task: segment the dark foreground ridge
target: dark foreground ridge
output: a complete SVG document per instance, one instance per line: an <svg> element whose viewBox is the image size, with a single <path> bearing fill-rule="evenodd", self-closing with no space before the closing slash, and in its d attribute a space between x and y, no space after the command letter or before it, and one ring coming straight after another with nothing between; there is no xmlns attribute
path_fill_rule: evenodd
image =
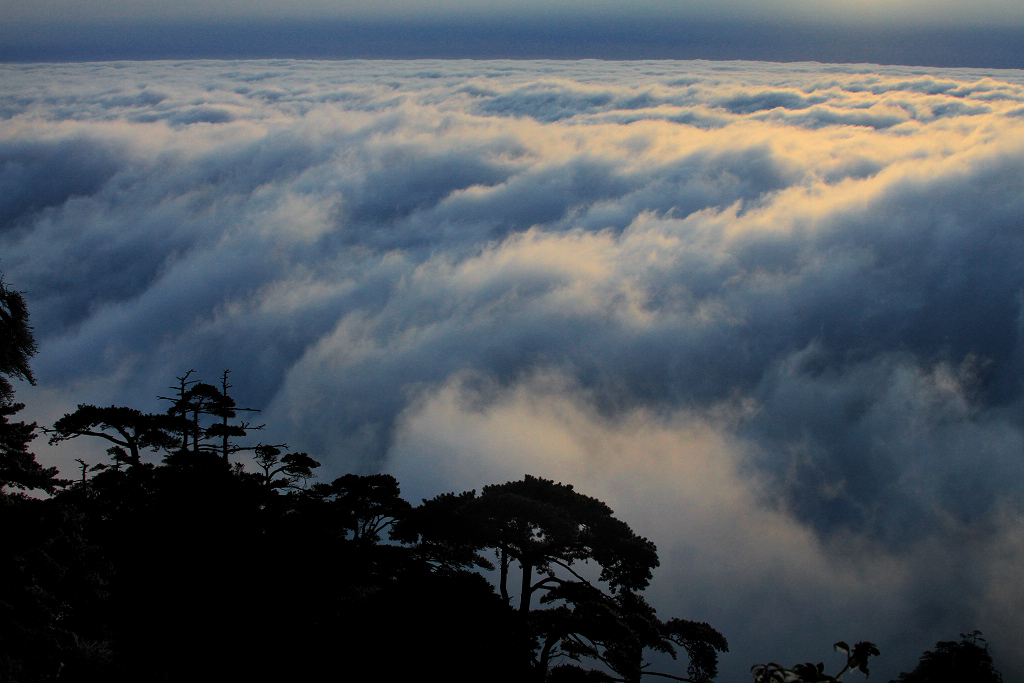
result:
<svg viewBox="0 0 1024 683"><path fill-rule="evenodd" d="M328 483L315 481L316 459L280 444L249 443L262 426L243 419L257 412L234 404L226 371L216 386L183 374L169 390L167 412L150 415L128 407L81 405L45 431L53 444L88 437L108 442L109 462L92 463L80 458L75 480L60 479L57 470L40 466L29 449L38 425L11 421L20 408L8 379L34 380L28 362L35 349L22 296L0 282L0 530L0 682L73 681L261 681L418 680L434 675L447 681L636 682L649 678L706 683L717 675L719 654L728 651L726 638L707 623L660 617L642 595L659 563L656 547L615 516L607 505L564 484L532 476L471 491L444 494L414 506L401 498L398 482L388 474L345 475ZM999 682L984 642L976 632L951 643L939 643L901 683L952 681ZM824 664L757 665L751 671L757 683L834 681L853 669L867 675L869 658L880 653L872 643L836 644L847 661L836 675L826 674ZM656 652L674 659L682 660L669 670L649 663Z"/></svg>

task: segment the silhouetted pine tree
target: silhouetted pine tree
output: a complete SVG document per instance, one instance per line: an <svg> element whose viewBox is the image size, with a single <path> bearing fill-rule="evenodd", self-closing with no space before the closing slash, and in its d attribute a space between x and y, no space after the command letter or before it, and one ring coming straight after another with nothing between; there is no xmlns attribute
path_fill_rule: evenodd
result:
<svg viewBox="0 0 1024 683"><path fill-rule="evenodd" d="M12 419L25 405L14 401L14 389L10 379L19 379L34 384L34 379L28 362L37 349L30 324L28 311L21 293L8 288L0 274L0 497L13 489L23 490L38 489L52 493L61 482L57 478L57 468L44 468L37 461L34 454L29 451L28 445L35 437L36 425Z"/></svg>

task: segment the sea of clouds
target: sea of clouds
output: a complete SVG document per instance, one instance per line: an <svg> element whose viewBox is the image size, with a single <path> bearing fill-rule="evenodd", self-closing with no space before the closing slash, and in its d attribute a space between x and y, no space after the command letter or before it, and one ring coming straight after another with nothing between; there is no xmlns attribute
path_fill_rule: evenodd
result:
<svg viewBox="0 0 1024 683"><path fill-rule="evenodd" d="M535 474L564 481L609 503L634 529L658 543L662 561L650 593L661 614L709 621L731 640L722 681L747 681L749 665L767 660L840 662L829 650L836 640L872 639L883 650L872 679L911 669L922 650L967 630L982 629L1007 680L1024 679L1024 658L1015 643L1024 622L1024 212L1024 72L722 62L255 61L0 65L0 269L9 285L26 293L39 346L36 387L18 387L28 416L46 425L81 401L162 410L159 396L190 368L212 383L228 368L239 404L262 409L263 437L313 454L327 480L348 471L395 473L410 500ZM68 467L82 451L39 442L40 460Z"/></svg>

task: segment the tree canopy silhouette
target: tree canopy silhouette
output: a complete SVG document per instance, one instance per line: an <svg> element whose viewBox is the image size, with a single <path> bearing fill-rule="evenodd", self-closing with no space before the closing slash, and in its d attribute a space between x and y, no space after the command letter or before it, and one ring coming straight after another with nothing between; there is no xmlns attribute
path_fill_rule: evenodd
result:
<svg viewBox="0 0 1024 683"><path fill-rule="evenodd" d="M23 493L32 490L53 493L67 482L57 479L57 468L41 466L28 446L35 437L36 424L12 419L25 405L14 401L12 378L35 383L28 363L36 348L22 294L8 288L0 275L0 528L3 540L0 544L0 681L39 680L52 677L57 673L56 664L67 649L71 611L81 596L89 594L90 552L80 535L75 514Z"/></svg>
<svg viewBox="0 0 1024 683"><path fill-rule="evenodd" d="M29 444L35 437L36 424L12 420L14 416L24 408L24 404L14 402L14 389L10 379L19 379L34 384L34 379L29 364L30 359L37 349L29 320L28 310L21 293L9 288L0 274L0 495L4 495L5 489L38 489L52 493L59 484L56 467L46 468L40 465L29 449Z"/></svg>
<svg viewBox="0 0 1024 683"><path fill-rule="evenodd" d="M537 643L533 664L536 680L546 680L556 660L597 661L627 681L637 681L648 671L642 655L645 649L675 654L677 644L690 654L691 680L709 680L717 672L717 652L728 650L725 638L711 627L679 620L663 623L638 593L648 586L658 562L655 544L635 534L605 503L575 491L571 485L527 475L523 479L484 487L478 497L474 491L441 495L412 510L395 528L396 539L417 543L417 549L429 561L441 567L473 567L498 571L498 593L510 605L514 589L518 595L518 610L526 619ZM553 671L555 678L567 676L576 665L561 665ZM598 566L597 575L588 572L588 562ZM488 557L494 555L497 567ZM518 579L511 578L517 568Z"/></svg>
<svg viewBox="0 0 1024 683"><path fill-rule="evenodd" d="M31 327L28 323L29 313L22 294L8 287L0 274L0 401L11 401L14 391L9 378L16 378L34 384L34 378L30 366L30 360L37 350Z"/></svg>
<svg viewBox="0 0 1024 683"><path fill-rule="evenodd" d="M158 414L148 414L132 408L118 406L100 407L80 403L74 412L65 415L56 421L51 429L45 430L50 434L49 443L55 444L82 436L99 437L115 445L110 452L117 467L123 464L140 464L142 450L149 449L155 452L172 449L178 442L174 432L180 428L180 421L171 416Z"/></svg>
<svg viewBox="0 0 1024 683"><path fill-rule="evenodd" d="M960 640L938 642L933 650L926 651L922 656L917 666L909 673L901 673L894 683L1002 683L1002 676L994 667L988 646L980 631L976 630L967 634L960 634Z"/></svg>
<svg viewBox="0 0 1024 683"><path fill-rule="evenodd" d="M172 402L166 413L177 420L176 426L181 442L179 452L206 452L219 454L225 463L229 462L230 456L238 452L255 450L256 446L239 445L234 439L245 437L251 431L262 430L265 425L254 425L245 421L231 422L239 412L260 412L252 408L239 408L228 392L232 385L228 382L229 370L223 370L219 387L190 378L195 370L190 370L177 378L178 385L170 387L177 393L173 396L158 398ZM266 448L281 447L285 444L277 444Z"/></svg>
<svg viewBox="0 0 1024 683"><path fill-rule="evenodd" d="M787 668L773 662L752 667L751 672L755 683L836 683L849 671L860 671L866 678L869 674L869 661L872 656L877 656L881 653L874 643L863 641L857 643L851 648L846 642L840 641L833 646L835 650L846 655L846 663L840 671L833 675L826 673L824 662L816 664L809 662Z"/></svg>

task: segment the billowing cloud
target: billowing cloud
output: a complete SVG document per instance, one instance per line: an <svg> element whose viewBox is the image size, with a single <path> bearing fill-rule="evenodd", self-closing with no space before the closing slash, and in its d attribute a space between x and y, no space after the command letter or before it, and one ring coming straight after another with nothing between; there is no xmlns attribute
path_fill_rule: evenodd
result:
<svg viewBox="0 0 1024 683"><path fill-rule="evenodd" d="M707 620L731 637L730 681L757 660L823 657L835 639L872 639L882 647L881 677L907 668L932 643L978 627L991 639L1007 678L1024 672L1012 638L1021 628L1013 569L1019 563L1024 514L1024 389L1020 381L1024 351L1024 73L702 62L317 62L261 61L6 66L0 88L0 202L0 247L6 282L26 292L40 347L34 366L40 386L21 392L34 419L47 423L78 402L122 403L156 411L173 378L193 368L210 380L230 367L237 400L262 410L268 437L317 456L327 478L349 471L395 471L412 499L532 474L565 480L606 501L661 549L663 566L653 590L664 611ZM78 454L40 447L41 458L64 465Z"/></svg>
<svg viewBox="0 0 1024 683"><path fill-rule="evenodd" d="M1020 600L1012 566L1020 557L1021 517L999 520L1000 535L960 536L955 547L930 535L887 549L867 535L849 531L819 535L807 527L774 485L749 467L758 444L736 436L736 427L755 407L747 402L726 402L698 411L653 411L641 407L609 416L596 411L589 393L559 371L533 375L507 391L496 391L479 377L461 376L413 403L401 423L391 468L413 495L448 488L464 490L516 478L527 472L575 484L577 489L605 501L658 545L662 562L650 592L661 610L724 625L733 649L723 659L723 680L744 680L749 665L813 650L825 660L830 646L850 633L870 633L887 651L875 667L875 675L913 668L915 648L931 646L925 633L960 632L961 624L984 619L992 640L1011 639L1023 624L1011 605ZM985 594L970 608L948 597L984 587ZM984 555L982 563L970 559L972 552Z"/></svg>

